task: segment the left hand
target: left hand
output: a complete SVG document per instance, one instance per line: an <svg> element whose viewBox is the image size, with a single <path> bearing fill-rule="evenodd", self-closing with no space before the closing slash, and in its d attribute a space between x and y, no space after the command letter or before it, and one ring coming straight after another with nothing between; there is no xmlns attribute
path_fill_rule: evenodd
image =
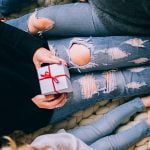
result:
<svg viewBox="0 0 150 150"><path fill-rule="evenodd" d="M33 56L33 60L34 64L37 69L40 68L43 63L56 64L63 64L67 66L67 65L66 61L56 56L50 51L45 48L41 48L37 49Z"/></svg>
<svg viewBox="0 0 150 150"><path fill-rule="evenodd" d="M39 108L50 109L54 109L60 107L61 107L66 103L67 99L67 95L64 93L60 94L52 95L44 96L46 95L38 95L32 98L32 100Z"/></svg>

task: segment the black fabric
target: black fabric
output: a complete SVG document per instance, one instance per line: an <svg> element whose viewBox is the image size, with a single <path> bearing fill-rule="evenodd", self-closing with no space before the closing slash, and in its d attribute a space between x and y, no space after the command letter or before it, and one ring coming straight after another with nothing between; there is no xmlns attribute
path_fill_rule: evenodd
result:
<svg viewBox="0 0 150 150"><path fill-rule="evenodd" d="M11 132L16 129L20 129L26 131L24 132L29 132L41 127L47 124L50 117L51 111L43 109L39 109L32 101L31 98L40 93L40 89L36 70L32 60L33 55L36 49L44 46L46 44L42 40L38 39L27 33L10 26L1 22L0 23L0 134L7 134Z"/></svg>
<svg viewBox="0 0 150 150"><path fill-rule="evenodd" d="M89 0L92 5L96 11L98 15L103 22L106 27L111 31L115 33L118 31L119 36L120 34L124 35L124 33L129 34L137 34L150 35L150 0Z"/></svg>

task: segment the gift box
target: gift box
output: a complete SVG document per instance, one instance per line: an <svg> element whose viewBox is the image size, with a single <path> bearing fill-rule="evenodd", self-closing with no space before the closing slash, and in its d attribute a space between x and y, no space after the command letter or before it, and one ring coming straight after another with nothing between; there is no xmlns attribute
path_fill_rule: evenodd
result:
<svg viewBox="0 0 150 150"><path fill-rule="evenodd" d="M41 94L45 95L54 94L63 93L67 93L72 92L72 87L70 79L70 75L67 67L61 64L61 65L56 64L52 64L52 65L45 66L38 69L38 76L41 90Z"/></svg>

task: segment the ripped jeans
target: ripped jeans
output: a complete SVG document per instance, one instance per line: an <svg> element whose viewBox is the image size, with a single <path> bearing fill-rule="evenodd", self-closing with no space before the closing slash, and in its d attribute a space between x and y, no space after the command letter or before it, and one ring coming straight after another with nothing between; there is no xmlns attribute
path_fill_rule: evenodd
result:
<svg viewBox="0 0 150 150"><path fill-rule="evenodd" d="M55 110L51 120L51 122L56 122L67 117L69 113L69 115L78 111L86 108L94 104L99 101L106 99L111 99L123 97L133 96L150 93L150 67L149 63L150 57L150 44L149 37L145 37L118 36L114 37L102 37L80 38L72 38L53 40L49 40L48 43L51 50L55 51L56 55L66 60L68 63L71 75L71 80L73 87L73 93L68 96L68 102L61 108ZM86 65L80 66L77 65L72 62L70 55L71 48L74 44L83 45L90 50L90 55L91 59ZM79 54L79 59L82 59Z"/></svg>
<svg viewBox="0 0 150 150"><path fill-rule="evenodd" d="M76 38L52 39L48 41L49 46L51 50L55 51L56 55L66 60L68 63L71 75L71 80L73 87L73 93L68 96L68 102L61 108L55 109L52 117L50 122L52 123L60 121L65 118L78 111L86 108L94 104L99 101L106 99L112 99L122 97L135 96L143 94L150 94L150 64L149 66L150 58L150 40L149 42L150 37L115 36L105 37ZM70 49L74 44L78 44L87 47L90 51L90 61L86 65L80 66L76 64L71 60L70 53ZM29 14L23 19L25 20L16 19L7 23L11 23L18 27L26 28L26 24L24 21L28 18Z"/></svg>
<svg viewBox="0 0 150 150"><path fill-rule="evenodd" d="M105 99L112 99L122 97L135 96L150 93L150 67L149 62L150 52L149 50L150 46L149 37L141 37L118 36L114 37L98 37L84 38L52 39L48 41L51 50L55 51L56 55L66 60L68 63L71 75L71 80L73 88L73 93L69 94L67 103L62 107L54 110L50 123L54 123L62 120L74 113ZM91 35L96 36L111 35L99 20L98 20L96 15L88 4L80 4L71 4L64 6L50 6L49 13L44 14L48 9L46 8L38 12L38 18L47 15L47 17L55 21L55 27L51 30L43 33L44 36L89 36ZM113 146L106 144L113 142L114 149L117 150L126 149L127 145L130 146L134 141L134 143L148 135L149 127L143 122L142 122L133 128L117 135L105 137L104 136L111 134L111 130L115 129L115 126L120 124L121 119L117 119L114 127L109 129L105 132L106 127L112 127L108 126L102 127L103 135L95 136L91 141L86 141L93 138L88 132L81 132L87 130L87 128L80 130L69 131L81 139L95 149L101 146L102 150L108 149L109 148L104 146ZM90 61L86 65L80 66L74 63L70 56L70 49L75 43L87 47L90 51ZM27 31L27 21L31 13L18 19L11 20L8 23L26 31ZM121 113L123 109L125 113L134 105L130 105L125 109L121 108ZM83 137L84 138L88 137L88 139L82 139L82 136L86 133L89 135ZM66 9L72 11L71 17ZM115 145L118 136L119 138L118 145ZM116 115L112 118L112 122L115 119ZM75 12L73 10L72 6L76 8ZM102 138L99 142L97 138ZM75 20L73 22L69 20Z"/></svg>
<svg viewBox="0 0 150 150"><path fill-rule="evenodd" d="M48 37L66 37L71 36L69 37L78 36L96 36L111 35L111 34L105 27L102 22L98 17L95 11L90 5L89 3L75 3L73 4L57 5L51 6L35 11L36 15L37 18L41 18L43 17L48 18L54 21L55 23L55 27L50 30L43 32L43 36ZM28 31L28 27L27 26L28 20L31 14L31 13L17 19L13 19L9 21L5 22L11 25L21 29L25 31Z"/></svg>

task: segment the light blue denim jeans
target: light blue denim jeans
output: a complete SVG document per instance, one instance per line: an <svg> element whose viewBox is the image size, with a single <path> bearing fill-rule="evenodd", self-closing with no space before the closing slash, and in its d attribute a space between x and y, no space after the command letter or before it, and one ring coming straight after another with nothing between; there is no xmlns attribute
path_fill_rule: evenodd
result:
<svg viewBox="0 0 150 150"><path fill-rule="evenodd" d="M50 49L55 51L56 55L66 60L68 63L71 75L71 80L73 88L73 93L68 95L68 102L61 108L55 109L50 122L53 123L60 121L65 118L78 111L86 108L94 104L99 101L106 99L112 99L122 97L135 96L143 94L150 94L150 68L149 61L150 53L149 48L150 46L149 37L117 36L113 36L111 37L106 37L76 38L52 39L48 41ZM91 58L89 63L83 66L79 66L73 63L70 57L69 50L73 44L78 44L83 45L89 48ZM11 22L15 22L16 27L22 25L21 21L19 18L18 20L14 20ZM78 3L73 5L75 6L79 4Z"/></svg>
<svg viewBox="0 0 150 150"><path fill-rule="evenodd" d="M37 19L43 17L48 18L54 21L55 23L54 28L50 30L43 32L43 36L48 37L59 37L78 36L90 36L88 35L95 36L100 36L109 35L112 33L108 33L107 29L104 26L101 20L100 21L95 11L90 5L89 3L74 3L70 4L60 5L51 6L44 8L35 11ZM21 29L25 31L28 31L27 24L29 17L32 14L28 14L24 16L17 19L14 19L7 22L8 23Z"/></svg>
<svg viewBox="0 0 150 150"><path fill-rule="evenodd" d="M137 142L146 137L150 135L150 127L145 120L142 121L133 127L129 129L119 133L112 135L110 134L113 134L115 129L124 121L128 118L129 118L136 113L144 110L144 106L140 98L136 98L131 101L121 105L117 107L103 116L102 118L88 125L82 126L81 127L70 130L67 131L83 141L95 150L125 150Z"/></svg>
<svg viewBox="0 0 150 150"><path fill-rule="evenodd" d="M53 40L48 40L48 42L50 49L55 51L56 55L66 60L69 66L70 71L73 72L81 73L95 71L103 71L113 69L113 70L117 70L120 68L128 67L139 66L150 63L150 37L146 36L109 36L107 37L91 37L87 38L83 37L57 39ZM80 66L74 63L71 59L70 55L70 51L71 47L75 44L82 45L86 47L90 50L90 62L85 65Z"/></svg>
<svg viewBox="0 0 150 150"><path fill-rule="evenodd" d="M113 71L101 72L97 71L89 73L79 74L73 74L71 72L71 81L73 88L73 93L69 94L67 103L62 107L54 110L52 117L50 122L53 123L60 121L65 118L76 112L84 109L100 101L107 99L112 100L110 99L125 97L141 95L150 93L150 67L148 64L147 66L135 68L130 68L124 69L120 71Z"/></svg>
<svg viewBox="0 0 150 150"><path fill-rule="evenodd" d="M54 39L54 35L55 37L62 36L89 36L91 35L96 36L111 35L104 27L102 23L98 20L96 15L91 8L89 4L83 4L77 3L75 4L69 4L64 6L51 6L48 8L43 9L37 12L37 17L41 17L47 15L47 17L55 21L55 26L52 30L44 32L43 35L44 36L53 38L48 41L50 48L56 52L56 55L64 59L68 62L71 75L71 80L73 88L73 93L68 95L68 102L62 107L54 110L50 123L54 123L62 120L74 113L78 111L86 108L102 100L107 99L112 99L122 97L135 96L150 93L150 80L149 49L150 45L149 41L149 37L131 37L127 36L119 37L102 37L80 38ZM115 146L118 147L123 147L132 144L130 143L135 142L146 136L148 128L145 122L142 122L130 130L119 134L103 138L105 136L111 134L110 130L102 136L96 137L88 143L94 148L99 147L99 143L104 143L102 146L102 150L105 150L105 141L109 141L110 138L115 143L118 137L121 139L120 145ZM73 44L78 44L83 45L89 48L90 52L91 59L89 63L83 66L79 66L73 63L70 57L69 50ZM27 31L27 20L31 14L22 17L21 18L9 21L8 23ZM132 139L125 139L127 135L131 135ZM135 137L133 134L138 129L141 134L135 133ZM72 23L71 21L73 16L76 21ZM69 11L72 17L68 16ZM96 141L100 138L102 138L100 141ZM84 12L80 13L79 14L79 10ZM51 13L44 13L48 11ZM91 13L89 14L86 16L87 13ZM86 142L83 138L82 140ZM119 125L119 121L115 121L118 122Z"/></svg>
<svg viewBox="0 0 150 150"><path fill-rule="evenodd" d="M112 15L111 19L111 14L105 10L100 10L102 14L101 17L98 17L98 13L90 2L88 3L76 3L60 5L50 6L49 7L38 10L36 13L37 18L44 17L51 19L55 22L55 24L54 28L48 31L44 32L43 33L44 36L48 37L57 36L64 37L72 36L70 37L77 36L106 36L127 35L137 35L137 31L130 31L128 31L132 29L119 30L116 26L115 23L120 25L124 22L125 22L124 26L126 26L126 24L130 24L130 26L137 28L137 30L142 26L143 26L143 31L145 30L144 25L140 24L135 25L132 21L130 23L125 19L126 15L123 20ZM14 25L17 23L19 28L23 29L23 30L27 31L27 26L26 24L30 15L30 14L27 15L18 19L17 22L11 21L11 24ZM109 16L111 20L115 20L106 25L105 18L105 17ZM141 16L140 15L140 11L136 13L139 13L137 16ZM108 1L107 3L112 3L112 1ZM112 27L111 31L109 26L108 28L108 25ZM149 35L148 34L144 32L143 34ZM128 1L127 4L128 2L130 6L130 4ZM141 31L142 33L142 28ZM139 30L138 33L140 32Z"/></svg>

